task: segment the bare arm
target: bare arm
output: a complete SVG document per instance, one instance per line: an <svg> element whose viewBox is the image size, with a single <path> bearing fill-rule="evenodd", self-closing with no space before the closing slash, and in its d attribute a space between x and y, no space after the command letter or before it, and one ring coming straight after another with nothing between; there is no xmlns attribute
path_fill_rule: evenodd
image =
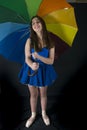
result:
<svg viewBox="0 0 87 130"><path fill-rule="evenodd" d="M51 48L49 52L49 57L47 58L44 57L39 55L35 52L34 54L33 52L33 56L38 59L47 64L53 64L54 62L55 49L56 48Z"/></svg>
<svg viewBox="0 0 87 130"><path fill-rule="evenodd" d="M30 39L27 39L25 46L25 61L31 68L32 64L31 56L30 49Z"/></svg>
<svg viewBox="0 0 87 130"><path fill-rule="evenodd" d="M37 70L39 66L39 65L31 60L31 56L30 47L31 42L30 39L27 39L25 46L25 61L29 67L30 66L32 69L33 70Z"/></svg>

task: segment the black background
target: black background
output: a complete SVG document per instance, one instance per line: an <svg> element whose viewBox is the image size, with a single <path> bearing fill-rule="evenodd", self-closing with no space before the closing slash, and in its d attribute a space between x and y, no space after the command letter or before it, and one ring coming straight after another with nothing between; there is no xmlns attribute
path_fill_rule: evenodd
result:
<svg viewBox="0 0 87 130"><path fill-rule="evenodd" d="M84 114L85 96L85 91L87 84L86 80L87 68L87 16L87 4L79 3L74 3L71 5L75 8L75 12L78 28L78 32L74 40L73 45L72 47L62 54L59 58L54 64L54 66L58 74L58 78L54 84L50 87L48 89L48 104L47 111L51 118L52 120L53 118L55 128L59 129L60 130L69 130L73 129L74 130L78 130L82 128L80 127L84 127L85 121L83 125ZM19 84L18 78L18 74L20 70L21 66L17 63L11 62L5 59L4 57L0 56L0 126L3 130L7 129L9 130L13 130L14 128L18 129L18 127L19 123L22 130L22 122L26 120L28 118L29 114L29 94L27 86L26 86ZM40 113L40 106L38 102L37 112ZM38 129L39 130L39 126L36 126Z"/></svg>

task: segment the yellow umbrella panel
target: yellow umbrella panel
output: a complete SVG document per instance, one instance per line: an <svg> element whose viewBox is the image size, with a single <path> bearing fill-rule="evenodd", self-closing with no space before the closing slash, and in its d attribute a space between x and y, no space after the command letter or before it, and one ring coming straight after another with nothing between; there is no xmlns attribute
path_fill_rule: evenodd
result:
<svg viewBox="0 0 87 130"><path fill-rule="evenodd" d="M53 8L53 12L51 7L51 9L47 8L46 8L44 12L46 13L43 13L43 5L45 6L46 2L47 1L43 1L45 2L42 6L41 4L40 8L38 12L38 16L39 15L45 20L47 27L47 29L58 36L70 46L72 46L73 41L78 30L78 28L76 22L75 16L74 9L71 5L67 4L68 3L64 0L61 3L60 0L55 0L60 2L58 4L54 4L50 2L52 7L56 6L57 7ZM49 8L50 6L50 5L48 6Z"/></svg>

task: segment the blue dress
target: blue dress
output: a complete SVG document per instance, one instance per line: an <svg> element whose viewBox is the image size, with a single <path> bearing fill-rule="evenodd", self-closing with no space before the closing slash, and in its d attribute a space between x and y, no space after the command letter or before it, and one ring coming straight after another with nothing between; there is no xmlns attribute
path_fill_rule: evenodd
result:
<svg viewBox="0 0 87 130"><path fill-rule="evenodd" d="M20 80L21 83L24 84L28 85L28 84L36 87L51 86L53 83L57 78L57 73L56 73L54 68L53 65L46 64L39 60L40 59L35 60L32 56L31 58L32 60L38 62L39 64L39 68L37 72L34 76L30 76L29 77L28 72L33 73L33 71L25 62L23 65L20 71L18 76ZM49 49L48 49L45 47L43 47L41 51L38 52L38 54L42 56L47 58L49 55ZM34 51L33 47L31 50L31 53L35 52Z"/></svg>

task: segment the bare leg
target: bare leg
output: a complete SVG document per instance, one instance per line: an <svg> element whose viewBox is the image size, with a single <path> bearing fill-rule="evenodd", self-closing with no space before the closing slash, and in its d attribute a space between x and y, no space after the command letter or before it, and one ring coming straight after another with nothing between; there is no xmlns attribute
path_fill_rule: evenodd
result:
<svg viewBox="0 0 87 130"><path fill-rule="evenodd" d="M41 88L40 89L40 94L41 102L42 116L43 120L46 125L50 125L50 122L49 118L46 113L47 101L47 87L43 87Z"/></svg>
<svg viewBox="0 0 87 130"><path fill-rule="evenodd" d="M36 109L38 96L38 88L37 88L33 86L28 86L30 93L30 101L31 113L31 117L27 120L26 125L27 128L31 126L35 119L36 115Z"/></svg>
<svg viewBox="0 0 87 130"><path fill-rule="evenodd" d="M31 112L36 112L37 101L38 97L38 88L31 86L33 87L29 87L30 95L30 100Z"/></svg>

